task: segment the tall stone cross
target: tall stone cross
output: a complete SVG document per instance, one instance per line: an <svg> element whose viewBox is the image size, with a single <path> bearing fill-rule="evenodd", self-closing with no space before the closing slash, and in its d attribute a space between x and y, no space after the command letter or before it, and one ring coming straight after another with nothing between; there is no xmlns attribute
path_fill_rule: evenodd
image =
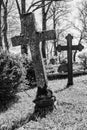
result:
<svg viewBox="0 0 87 130"><path fill-rule="evenodd" d="M67 42L67 46L63 46L59 45L58 44L57 49L59 52L64 51L66 50L67 52L68 68L68 86L71 85L73 85L73 73L72 60L72 50L76 50L83 51L81 50L85 47L84 46L80 44L78 45L72 45L72 41L73 37L71 34L68 34L66 37Z"/></svg>
<svg viewBox="0 0 87 130"><path fill-rule="evenodd" d="M24 45L22 44L27 44L31 47L30 48L33 64L33 68L34 66L35 73L37 84L38 90L42 90L41 89L43 90L39 92L40 95L46 92L46 91L48 84L47 76L46 75L44 65L42 58L42 55L40 49L40 44L39 44L43 39L48 40L52 40L56 38L55 32L54 30L39 32L37 32L35 20L34 14L32 13L27 13L29 14L25 14L22 16L23 22L24 20L23 27L23 34L19 35L21 36L16 36L12 38L11 38L13 46Z"/></svg>

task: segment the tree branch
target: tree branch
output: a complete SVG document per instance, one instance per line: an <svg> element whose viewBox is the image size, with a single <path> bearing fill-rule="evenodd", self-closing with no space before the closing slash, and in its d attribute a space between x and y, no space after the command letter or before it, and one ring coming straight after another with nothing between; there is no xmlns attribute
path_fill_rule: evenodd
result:
<svg viewBox="0 0 87 130"><path fill-rule="evenodd" d="M46 13L46 16L52 3L52 0L49 4L47 9L45 13Z"/></svg>
<svg viewBox="0 0 87 130"><path fill-rule="evenodd" d="M4 1L2 1L2 5L5 10L6 7Z"/></svg>
<svg viewBox="0 0 87 130"><path fill-rule="evenodd" d="M51 2L48 3L43 6L42 3L36 7L36 8L32 10L32 12L36 11L36 10L46 6Z"/></svg>
<svg viewBox="0 0 87 130"><path fill-rule="evenodd" d="M18 0L16 0L16 2L18 10L19 15L21 16L21 11Z"/></svg>
<svg viewBox="0 0 87 130"><path fill-rule="evenodd" d="M27 12L29 12L31 8L40 3L41 3L41 0L34 3L33 2L35 0L33 0L29 8L28 7Z"/></svg>

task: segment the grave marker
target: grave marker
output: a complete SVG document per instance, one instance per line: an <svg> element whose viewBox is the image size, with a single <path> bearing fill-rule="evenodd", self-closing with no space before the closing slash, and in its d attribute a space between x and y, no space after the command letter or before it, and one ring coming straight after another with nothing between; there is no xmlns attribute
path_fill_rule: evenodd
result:
<svg viewBox="0 0 87 130"><path fill-rule="evenodd" d="M56 38L55 32L54 30L39 32L37 32L35 24L36 24L35 21L34 14L30 13L29 14L25 14L22 16L24 23L23 22L23 27L24 31L23 29L24 34L19 35L21 36L16 36L12 38L11 38L13 46L21 45L23 44L27 44L31 47L30 48L33 64L33 68L34 66L35 73L37 84L38 89L37 94L38 96L36 98L42 95L45 95L45 99L46 99L47 93L48 82L47 77L45 71L44 64L42 58L42 56L40 50L39 44L45 37L45 40L52 40ZM53 98L52 93L50 98L50 100L52 96ZM43 100L42 97L41 99ZM36 101L38 100L37 98ZM49 104L48 105L49 107Z"/></svg>
<svg viewBox="0 0 87 130"><path fill-rule="evenodd" d="M67 46L63 46L59 45L58 44L57 49L59 52L63 51L67 51L68 67L68 86L71 85L73 85L73 74L72 61L72 50L77 50L81 51L84 47L84 46L80 44L78 45L72 45L72 41L73 37L71 34L68 34L66 37L67 42Z"/></svg>

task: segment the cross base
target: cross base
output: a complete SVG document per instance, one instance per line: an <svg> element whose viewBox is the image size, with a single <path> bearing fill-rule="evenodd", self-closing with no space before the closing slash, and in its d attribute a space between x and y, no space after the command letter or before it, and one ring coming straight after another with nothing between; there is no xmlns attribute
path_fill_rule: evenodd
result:
<svg viewBox="0 0 87 130"><path fill-rule="evenodd" d="M46 116L46 114L53 111L54 107L54 103L56 100L55 96L53 96L53 94L51 90L47 89L47 94L45 95L46 94L42 95L44 94L37 96L36 97L36 98L33 102L35 103L34 114L33 112L34 120L36 120L36 118L41 117L41 118Z"/></svg>
<svg viewBox="0 0 87 130"><path fill-rule="evenodd" d="M48 106L43 106L45 107L37 106L36 104L35 108L34 113L37 119L38 117L42 118L45 117L48 113L53 111L54 107L54 103Z"/></svg>
<svg viewBox="0 0 87 130"><path fill-rule="evenodd" d="M71 86L72 84L73 86L73 82L69 83L69 81L67 84L67 88Z"/></svg>
<svg viewBox="0 0 87 130"><path fill-rule="evenodd" d="M38 99L36 99L32 102L34 102L38 108L42 108L46 107L51 106L53 105L55 101L55 97L53 96L49 98L50 97L44 96Z"/></svg>
<svg viewBox="0 0 87 130"><path fill-rule="evenodd" d="M37 121L39 119L37 118L42 118L46 117L46 116L48 113L53 111L54 107L54 103L49 106L42 107L40 106L35 105L34 111L32 115L30 116L29 121L34 120L32 121Z"/></svg>

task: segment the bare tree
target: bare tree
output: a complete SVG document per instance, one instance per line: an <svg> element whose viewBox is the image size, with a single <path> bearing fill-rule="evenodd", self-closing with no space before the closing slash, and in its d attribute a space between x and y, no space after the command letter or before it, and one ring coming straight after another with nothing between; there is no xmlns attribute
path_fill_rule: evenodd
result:
<svg viewBox="0 0 87 130"><path fill-rule="evenodd" d="M19 15L20 19L21 27L21 34L23 34L23 25L22 14L26 13L26 0L21 0L21 5L20 5L18 0L15 0L16 2ZM21 45L21 53L24 54L24 53L27 54L28 52L28 50L27 45Z"/></svg>
<svg viewBox="0 0 87 130"><path fill-rule="evenodd" d="M0 2L0 50L2 47L2 42L1 29L1 10L2 0Z"/></svg>
<svg viewBox="0 0 87 130"><path fill-rule="evenodd" d="M79 19L81 23L82 27L81 29L82 31L82 37L86 42L87 40L87 1L86 0L81 3L81 7L78 8L79 12Z"/></svg>
<svg viewBox="0 0 87 130"><path fill-rule="evenodd" d="M15 0L9 0L8 7L8 19L7 17L8 23L8 38L10 38L20 32L21 29L19 17L16 5Z"/></svg>
<svg viewBox="0 0 87 130"><path fill-rule="evenodd" d="M83 32L84 34L84 29L82 29L82 30L73 24L73 27L77 30L79 31L80 35L79 36L78 45L81 44L82 40L84 40ZM73 61L75 62L76 61L76 57L77 51L76 49L75 52L73 54ZM77 37L76 36L76 38L77 38Z"/></svg>
<svg viewBox="0 0 87 130"><path fill-rule="evenodd" d="M9 48L11 44L10 43L10 37L14 35L14 32L15 34L18 30L20 28L18 23L19 19L18 18L16 4L13 2L16 0L2 0L2 4L0 0L0 48L3 48L3 45L6 45L4 46L5 48L5 49L9 51ZM15 30L16 27L16 32ZM3 43L4 41L4 44Z"/></svg>
<svg viewBox="0 0 87 130"><path fill-rule="evenodd" d="M87 1L85 0L83 2L82 0L80 7L78 7L78 18L80 26L76 26L74 23L70 22L71 24L72 27L73 25L74 29L75 29L79 32L79 36L78 45L82 43L83 42L85 42L86 44L87 40ZM74 63L76 60L77 49L74 53L73 58Z"/></svg>
<svg viewBox="0 0 87 130"><path fill-rule="evenodd" d="M67 16L70 12L69 8L65 2L64 1L60 2L61 1L57 2L54 2L52 3L48 13L47 20L51 20L52 18L53 24L53 29L56 30L57 38L57 43L58 41L60 36L64 31L68 29L68 26L66 25L67 26L60 29L61 26L63 26L65 19L64 21L65 16L66 18ZM54 40L54 55L57 55L56 44L56 40Z"/></svg>
<svg viewBox="0 0 87 130"><path fill-rule="evenodd" d="M52 1L48 3L46 3L46 2L42 0L42 28L43 32L45 30L47 30L47 17L50 7L52 3ZM43 58L46 58L46 43L45 38L42 42L42 52ZM44 4L49 4L47 6Z"/></svg>
<svg viewBox="0 0 87 130"><path fill-rule="evenodd" d="M7 35L11 32L10 31L9 21L11 19L11 22L10 25L12 23L13 25L12 21L16 20L13 18L12 19L10 18L13 17L13 11L15 11L15 8L13 8L14 6L14 0L13 1L9 0L2 0L2 9L1 7L2 11L0 20L1 24L0 22L1 27L0 25L1 29L0 30L1 34L0 32L1 36L1 43L3 38L4 41L5 49L9 51L9 45L8 36L10 35ZM2 45L3 47L3 44Z"/></svg>
<svg viewBox="0 0 87 130"><path fill-rule="evenodd" d="M3 0L2 4L3 8L4 15L3 16L3 25L4 23L3 33L5 46L6 49L9 50L9 45L7 37L7 32L8 26L7 22L8 10L7 12L8 4L8 0L4 1L6 0Z"/></svg>

